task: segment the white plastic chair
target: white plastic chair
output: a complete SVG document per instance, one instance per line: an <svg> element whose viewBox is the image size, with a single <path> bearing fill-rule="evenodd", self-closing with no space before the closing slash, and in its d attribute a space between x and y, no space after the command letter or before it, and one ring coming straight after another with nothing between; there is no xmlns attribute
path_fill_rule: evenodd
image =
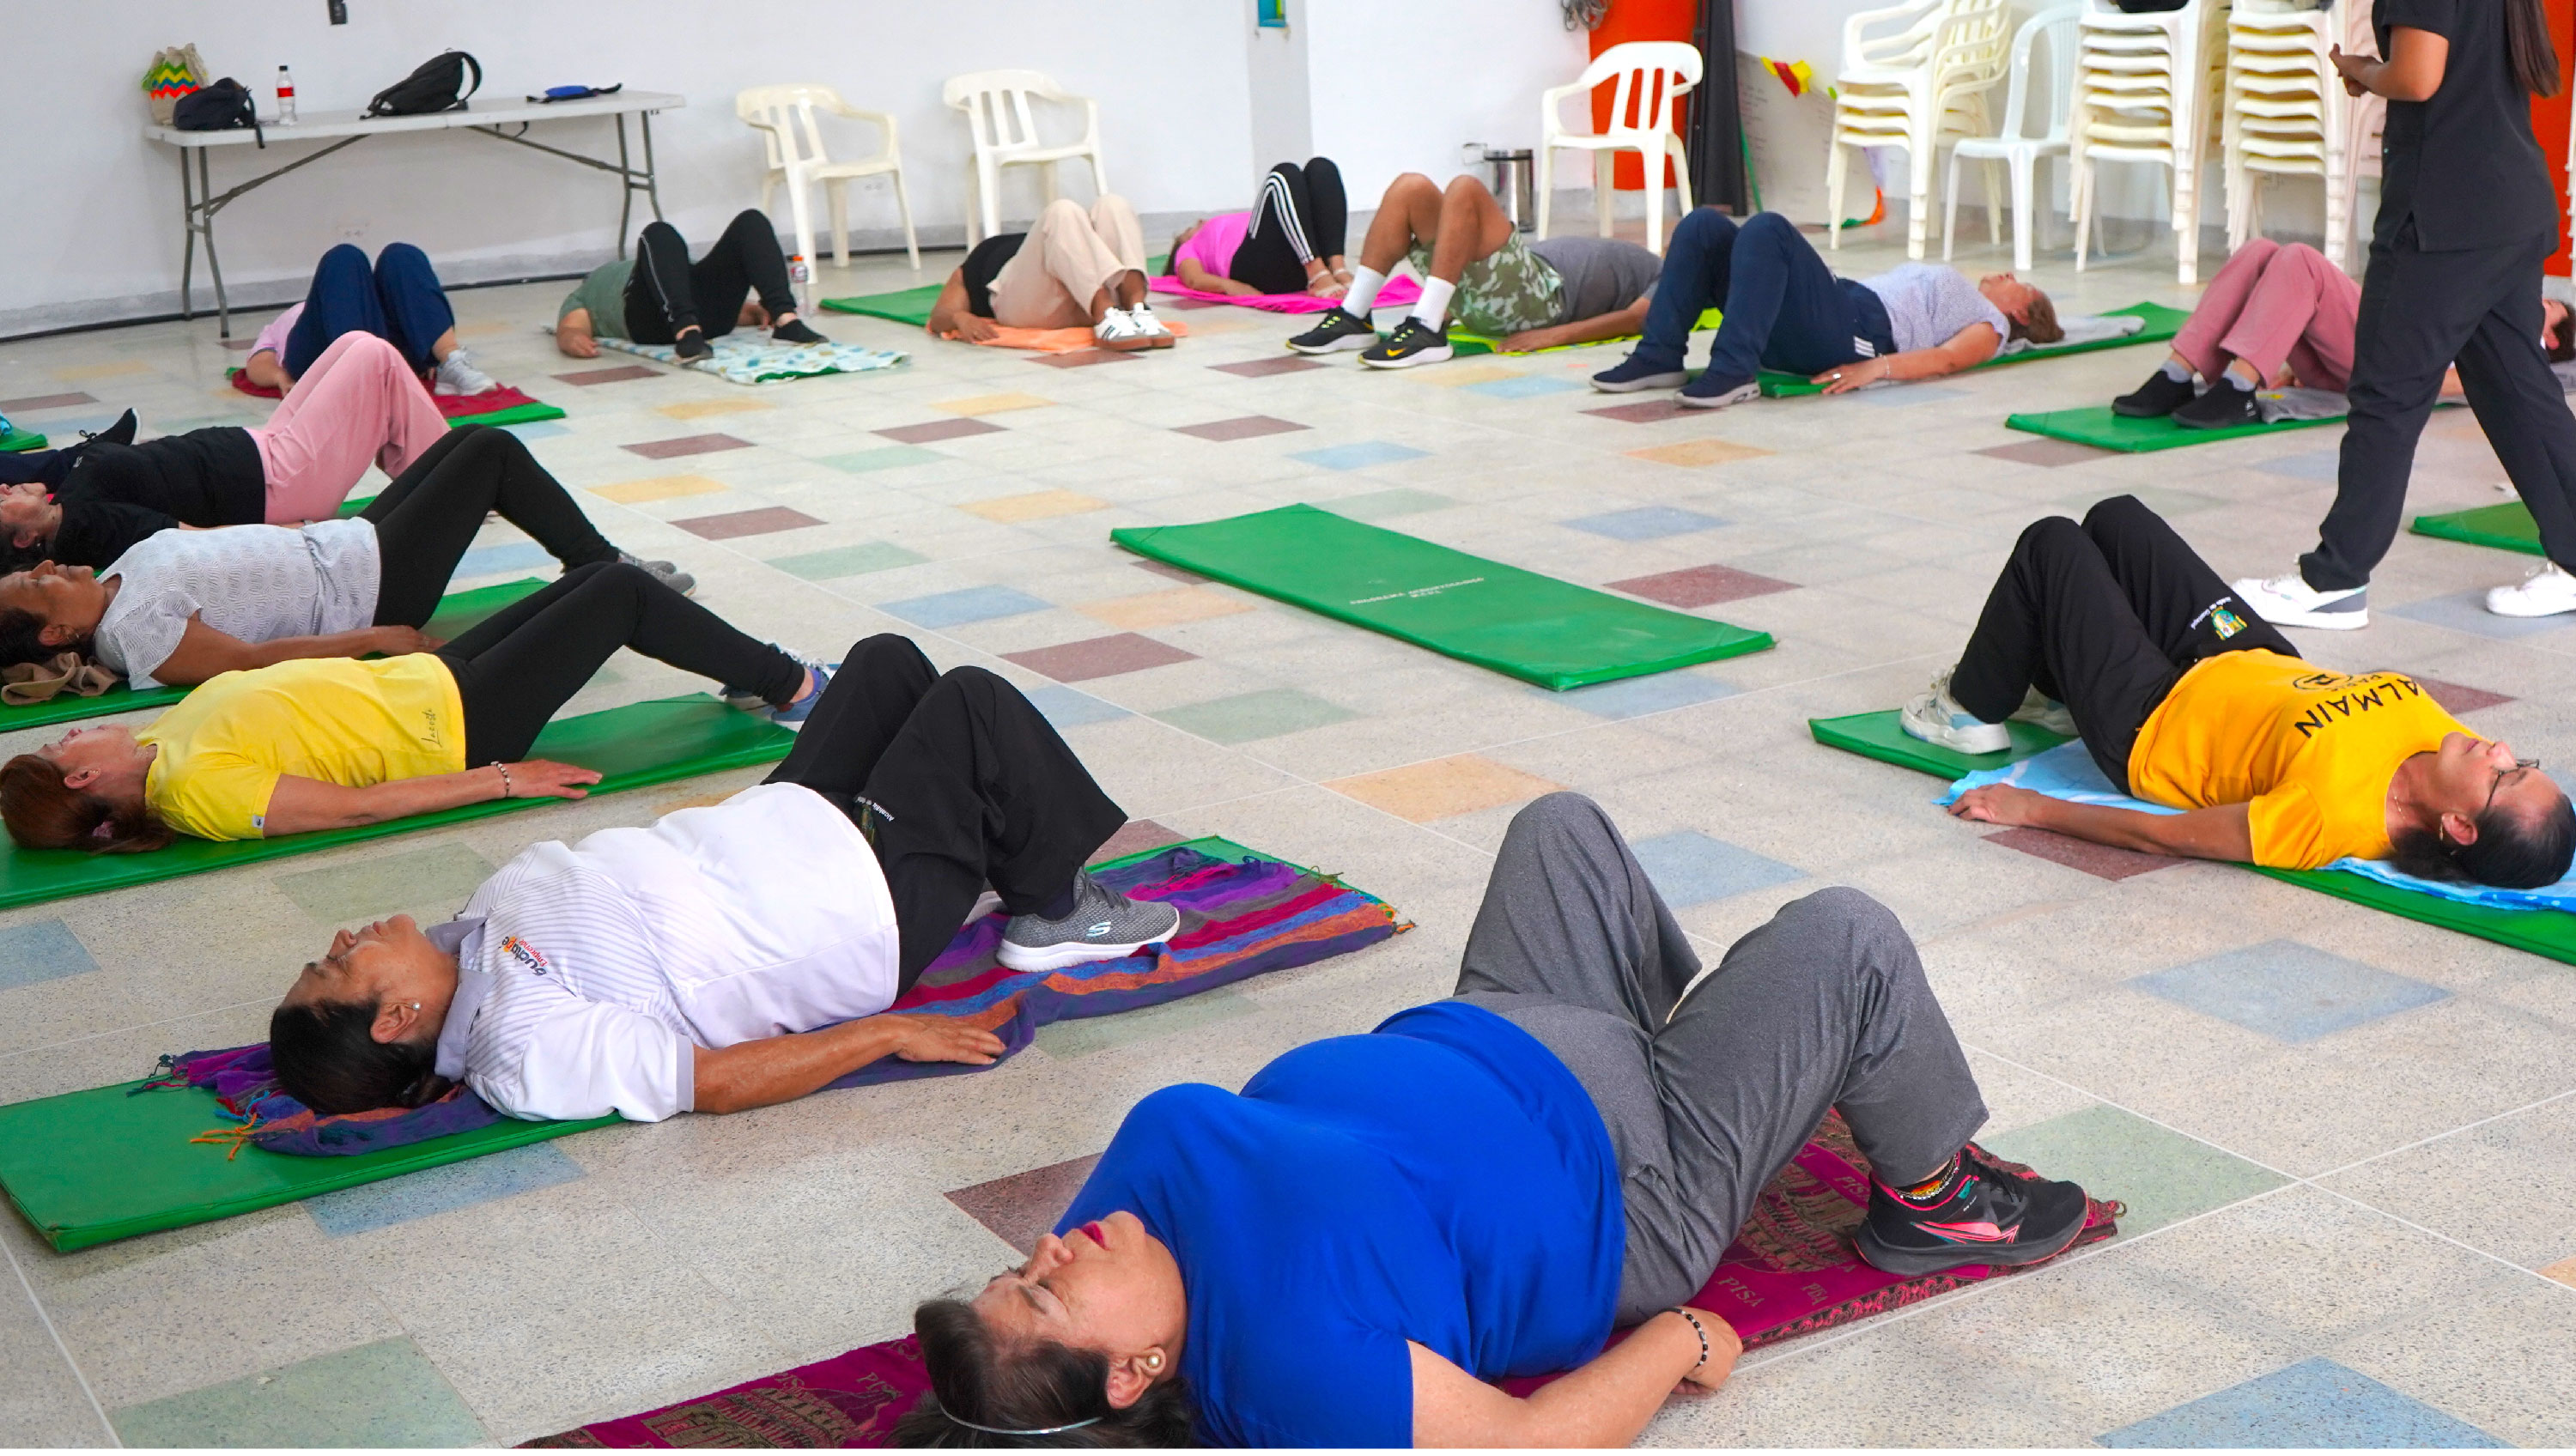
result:
<svg viewBox="0 0 2576 1456"><path fill-rule="evenodd" d="M2179 11L2131 13L2119 11L2104 0L2090 0L2078 23L2081 45L2070 125L2070 164L2078 272L2087 267L2089 231L2098 225L2094 210L2098 164L2109 160L2159 165L2169 172L2171 225L2176 237L2178 282L2187 286L2197 282L2202 160L2213 137L2209 119L2223 95L2227 0L2191 0Z"/></svg>
<svg viewBox="0 0 2576 1456"><path fill-rule="evenodd" d="M827 191L838 265L849 266L846 187L852 179L889 176L903 226L911 266L918 272L921 263L899 151L896 119L892 115L849 107L828 85L792 84L749 89L737 95L737 117L763 134L767 159L760 205L765 214L778 186L787 188L799 251L810 267L818 262L809 189L819 182ZM869 157L836 163L828 157L816 113L873 123L882 130L883 148Z"/></svg>
<svg viewBox="0 0 2576 1456"><path fill-rule="evenodd" d="M1850 15L1846 21L1827 171L1829 247L1838 249L1844 213L1843 201L1851 148L1898 147L1907 151L1910 163L1908 257L1924 258L1931 215L1931 185L1942 140L1990 134L1985 94L2004 76L2009 38L2004 0L1908 0L1902 5Z"/></svg>
<svg viewBox="0 0 2576 1456"><path fill-rule="evenodd" d="M1542 92L1542 127L1536 167L1536 237L1547 237L1552 197L1553 155L1559 149L1587 151L1593 160L1597 235L1611 237L1615 156L1620 151L1637 151L1645 173L1646 247L1660 255L1664 239L1662 169L1667 156L1672 160L1681 216L1693 209L1684 143L1675 131L1675 100L1702 80L1702 58L1696 46L1670 41L1621 43L1596 56L1575 82ZM1585 97L1614 76L1616 80L1608 126L1599 132L1566 129L1560 110L1567 97Z"/></svg>
<svg viewBox="0 0 2576 1456"><path fill-rule="evenodd" d="M1003 167L1034 166L1040 168L1046 202L1057 199L1056 163L1077 158L1087 159L1096 195L1107 194L1096 100L1067 93L1045 74L1031 70L995 70L952 77L943 86L943 103L966 113L974 146L968 164L967 242L971 246L999 229L999 184ZM1080 105L1084 115L1083 136L1070 144L1048 145L1041 138L1031 100Z"/></svg>
<svg viewBox="0 0 2576 1456"><path fill-rule="evenodd" d="M1946 175L1943 261L1951 260L1955 238L1960 162L1972 159L1985 162L1985 197L1991 241L2000 242L2001 211L1995 185L1995 165L1999 160L2009 170L2016 270L2031 270L2035 245L2034 192L2036 165L2041 158L2068 152L2068 105L2053 106L2047 131L2036 138L2027 134L2033 44L2044 36L2048 40L2049 80L2053 97L2070 102L2077 59L2080 4L2068 4L2032 15L2016 32L2010 48L2008 92L2000 135L1961 139L1953 148Z"/></svg>

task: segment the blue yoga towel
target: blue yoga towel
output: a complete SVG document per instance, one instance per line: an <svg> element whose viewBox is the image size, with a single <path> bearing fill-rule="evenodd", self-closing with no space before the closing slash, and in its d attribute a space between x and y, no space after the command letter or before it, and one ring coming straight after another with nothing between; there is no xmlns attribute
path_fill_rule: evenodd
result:
<svg viewBox="0 0 2576 1456"><path fill-rule="evenodd" d="M2173 814L2181 811L2133 798L2112 786L2080 742L2070 742L1999 769L1979 771L1955 781L1935 802L1947 806L1969 789L1997 783L2010 784L2062 800L2130 809L2153 814ZM2326 868L2358 875L2398 888L2417 891L2449 900L2498 908L2576 911L2576 874L2538 890L2520 890L2424 879L2399 873L2384 862L2345 857Z"/></svg>

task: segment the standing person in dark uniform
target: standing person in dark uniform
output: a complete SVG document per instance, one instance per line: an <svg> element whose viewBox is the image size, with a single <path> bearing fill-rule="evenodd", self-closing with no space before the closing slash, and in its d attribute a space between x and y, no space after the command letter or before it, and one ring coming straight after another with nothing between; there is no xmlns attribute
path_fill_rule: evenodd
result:
<svg viewBox="0 0 2576 1456"><path fill-rule="evenodd" d="M2283 576L2235 582L2235 591L2260 617L2279 625L2353 629L2367 625L2367 579L2397 533L2418 436L2453 360L2471 408L2534 519L2550 562L2524 582L2489 592L2489 611L2531 618L2575 610L2576 422L2542 352L2541 264L2556 248L2560 220L2548 171L2529 122L2527 94L2556 95L2560 70L2540 0L2380 0L2374 17L2382 60L2333 54L2349 92L2388 97L2381 203L2362 287L2337 498L2322 524L2320 545Z"/></svg>

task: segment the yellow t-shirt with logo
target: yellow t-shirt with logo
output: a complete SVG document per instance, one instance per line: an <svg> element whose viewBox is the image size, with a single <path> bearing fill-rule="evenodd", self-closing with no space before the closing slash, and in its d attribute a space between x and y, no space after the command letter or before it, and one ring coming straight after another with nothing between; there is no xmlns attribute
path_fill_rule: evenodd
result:
<svg viewBox="0 0 2576 1456"><path fill-rule="evenodd" d="M160 746L144 785L147 805L170 828L199 838L225 841L259 838L278 779L288 775L357 788L403 779L458 772L465 768L462 701L448 665L431 653L361 661L347 658L302 659L212 677L138 735L137 741Z"/></svg>
<svg viewBox="0 0 2576 1456"><path fill-rule="evenodd" d="M2384 802L2395 770L2411 754L2437 749L2446 733L2467 731L2407 675L2386 671L2349 675L2326 671L2294 657L2252 649L2209 658L2188 670L2141 729L2129 760L2130 792L2153 803L2187 809L2247 803L2255 864L2283 868L2318 868L2346 856L2381 860L2391 853Z"/></svg>

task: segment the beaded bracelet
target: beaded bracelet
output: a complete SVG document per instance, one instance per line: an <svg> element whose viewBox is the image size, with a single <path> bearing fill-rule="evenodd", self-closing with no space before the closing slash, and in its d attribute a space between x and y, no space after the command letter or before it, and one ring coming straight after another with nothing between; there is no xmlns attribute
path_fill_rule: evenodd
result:
<svg viewBox="0 0 2576 1456"><path fill-rule="evenodd" d="M1705 1366L1710 1354L1709 1340L1704 1327L1696 1314L1684 1307L1674 1306L1665 1311L1682 1316L1691 1326L1698 1337L1700 1345L1700 1359L1692 1368L1693 1372Z"/></svg>
<svg viewBox="0 0 2576 1456"><path fill-rule="evenodd" d="M515 790L513 781L507 764L497 762L493 765L499 773L503 782L504 788L503 799L510 799L515 797Z"/></svg>

